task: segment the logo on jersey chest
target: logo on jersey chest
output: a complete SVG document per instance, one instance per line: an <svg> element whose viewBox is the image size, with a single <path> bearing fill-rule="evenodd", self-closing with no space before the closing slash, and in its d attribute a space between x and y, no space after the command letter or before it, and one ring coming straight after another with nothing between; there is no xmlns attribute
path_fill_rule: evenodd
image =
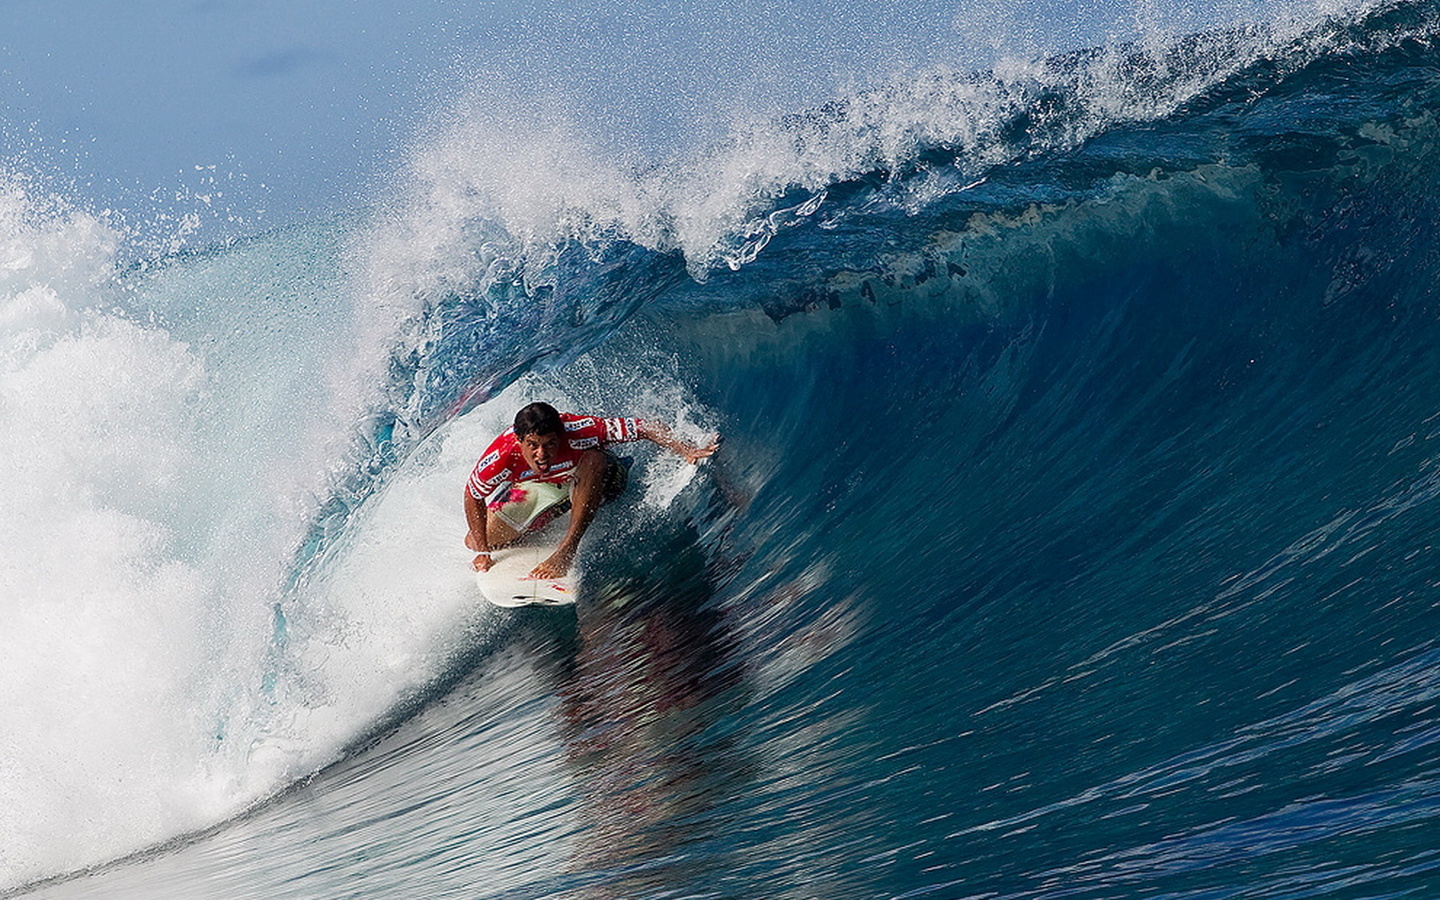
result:
<svg viewBox="0 0 1440 900"><path fill-rule="evenodd" d="M565 461L554 464L550 468L543 476L532 468L528 468L520 473L516 481L551 479L556 475L572 469L575 465L575 461Z"/></svg>

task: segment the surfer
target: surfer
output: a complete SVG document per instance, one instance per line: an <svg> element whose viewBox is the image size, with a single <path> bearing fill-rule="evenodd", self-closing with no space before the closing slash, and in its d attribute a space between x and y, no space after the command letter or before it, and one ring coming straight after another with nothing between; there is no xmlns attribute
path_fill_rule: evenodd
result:
<svg viewBox="0 0 1440 900"><path fill-rule="evenodd" d="M492 565L492 550L506 546L528 530L538 530L569 508L570 525L555 552L531 571L535 579L558 578L568 572L581 539L599 507L624 491L628 468L604 449L613 444L645 439L670 450L693 464L712 455L719 447L719 435L702 447L681 440L662 424L633 418L607 418L559 412L547 403L531 403L518 411L512 428L493 440L472 471L463 499L468 528L465 545L477 554L472 564L477 571L487 571Z"/></svg>

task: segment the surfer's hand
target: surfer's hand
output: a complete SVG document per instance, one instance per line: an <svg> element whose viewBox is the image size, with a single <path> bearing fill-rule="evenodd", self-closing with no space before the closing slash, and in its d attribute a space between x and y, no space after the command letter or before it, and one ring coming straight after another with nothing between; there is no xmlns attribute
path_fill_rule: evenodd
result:
<svg viewBox="0 0 1440 900"><path fill-rule="evenodd" d="M494 561L489 547L482 545L473 532L467 532L464 543L467 548L477 553L472 565L477 572L489 571Z"/></svg>
<svg viewBox="0 0 1440 900"><path fill-rule="evenodd" d="M717 434L706 446L686 446L681 449L680 453L689 463L694 464L713 455L718 450L720 443L720 435Z"/></svg>
<svg viewBox="0 0 1440 900"><path fill-rule="evenodd" d="M676 436L668 427L660 423L645 421L637 422L637 432L639 437L652 441L684 458L687 462L694 464L714 454L720 445L721 437L718 433L706 445L700 446L692 445Z"/></svg>

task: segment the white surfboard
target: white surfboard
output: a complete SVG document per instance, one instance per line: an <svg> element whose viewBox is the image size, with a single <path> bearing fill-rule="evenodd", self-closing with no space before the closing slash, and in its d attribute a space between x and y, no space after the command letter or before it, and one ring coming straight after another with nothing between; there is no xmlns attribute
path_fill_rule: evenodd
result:
<svg viewBox="0 0 1440 900"><path fill-rule="evenodd" d="M545 541L493 551L493 564L488 571L475 573L476 582L483 597L493 605L510 608L533 605L551 606L575 604L575 583L573 573L557 579L535 579L530 577L531 570L555 551L557 544Z"/></svg>

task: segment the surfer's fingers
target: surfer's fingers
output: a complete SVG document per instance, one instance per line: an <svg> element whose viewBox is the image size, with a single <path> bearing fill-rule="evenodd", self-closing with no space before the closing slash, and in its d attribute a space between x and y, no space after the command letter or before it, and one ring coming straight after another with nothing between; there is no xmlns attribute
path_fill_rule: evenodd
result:
<svg viewBox="0 0 1440 900"><path fill-rule="evenodd" d="M697 447L692 454L692 461L697 461L700 459L709 457L718 451L721 443L721 436L717 434L708 445Z"/></svg>

